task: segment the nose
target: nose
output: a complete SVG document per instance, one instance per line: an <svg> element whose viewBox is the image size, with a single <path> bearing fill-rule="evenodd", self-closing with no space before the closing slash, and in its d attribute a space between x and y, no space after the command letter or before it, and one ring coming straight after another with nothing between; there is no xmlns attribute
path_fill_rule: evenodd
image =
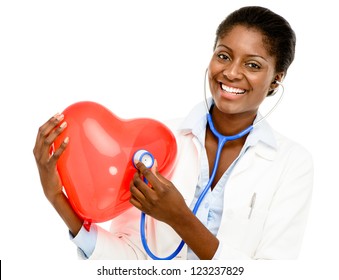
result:
<svg viewBox="0 0 339 280"><path fill-rule="evenodd" d="M231 61L233 62L226 64L224 70L223 69L223 74L228 80L232 80L241 79L243 74L241 64L235 61Z"/></svg>

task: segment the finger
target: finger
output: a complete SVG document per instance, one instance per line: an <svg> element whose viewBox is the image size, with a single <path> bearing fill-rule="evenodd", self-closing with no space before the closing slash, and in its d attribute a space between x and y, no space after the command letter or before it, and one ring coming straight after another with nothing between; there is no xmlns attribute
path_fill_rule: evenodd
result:
<svg viewBox="0 0 339 280"><path fill-rule="evenodd" d="M139 201L145 199L145 197L141 191L140 192L139 185L141 184L139 180L140 179L138 173L134 174L133 178L130 183L130 190L131 194L135 196Z"/></svg>
<svg viewBox="0 0 339 280"><path fill-rule="evenodd" d="M143 208L141 203L133 196L131 196L130 201L131 204L140 210L143 211Z"/></svg>
<svg viewBox="0 0 339 280"><path fill-rule="evenodd" d="M38 133L37 137L37 141L39 141L42 143L43 143L45 139L59 124L64 118L64 115L62 114L57 114L52 117L44 124L40 127Z"/></svg>
<svg viewBox="0 0 339 280"><path fill-rule="evenodd" d="M165 177L164 178L160 172L159 174L158 168L158 164L156 158L154 161L154 164L151 169L152 172L159 180L160 181L163 183L167 183L168 181Z"/></svg>
<svg viewBox="0 0 339 280"><path fill-rule="evenodd" d="M156 175L158 168L158 164L156 159L154 159L154 163L152 167L151 168L152 173Z"/></svg>
<svg viewBox="0 0 339 280"><path fill-rule="evenodd" d="M61 114L57 114L52 117L43 125L39 128L36 140L35 146L33 151L37 158L37 156L41 156L42 147L46 146L46 139L55 128L64 118L65 117Z"/></svg>
<svg viewBox="0 0 339 280"><path fill-rule="evenodd" d="M142 193L134 186L132 187L130 187L131 196L130 198L130 202L136 207L141 210L143 207L143 202L141 202L145 199Z"/></svg>
<svg viewBox="0 0 339 280"><path fill-rule="evenodd" d="M155 188L155 191L159 183L159 181L156 175L150 169L146 168L146 167L142 162L138 162L137 161L136 166L139 171L146 179L152 186L154 190ZM149 187L148 189L150 189Z"/></svg>
<svg viewBox="0 0 339 280"><path fill-rule="evenodd" d="M69 142L69 137L66 137L59 147L58 147L52 155L49 160L51 161L49 162L56 164L57 161L66 148Z"/></svg>
<svg viewBox="0 0 339 280"><path fill-rule="evenodd" d="M139 195L135 196L142 201L139 202L143 202L147 199L151 199L153 198L152 193L154 192L144 181L141 176L142 176L142 174L136 173L135 174L132 181L131 182L132 185L129 187L133 187L133 185L136 189L136 190L132 189L138 194L140 194L140 197ZM137 189L138 193L136 192Z"/></svg>
<svg viewBox="0 0 339 280"><path fill-rule="evenodd" d="M142 191L135 185L139 185L137 177L139 177L140 176L136 173L134 176L133 180L131 180L130 185L130 189L131 197L130 202L135 206L140 209L142 209L143 206L146 202L146 198Z"/></svg>
<svg viewBox="0 0 339 280"><path fill-rule="evenodd" d="M57 128L45 139L44 146L42 149L42 158L45 159L49 160L52 155L54 159L58 159L65 148L69 141L69 137L66 137L60 145L59 147L54 147L54 142L57 138L64 130L67 126L67 122L64 122Z"/></svg>
<svg viewBox="0 0 339 280"><path fill-rule="evenodd" d="M158 180L164 184L168 184L170 181L166 178L160 173L159 172L157 166L157 164L154 170L152 168L152 171L158 179Z"/></svg>
<svg viewBox="0 0 339 280"><path fill-rule="evenodd" d="M59 135L62 133L67 126L67 124L66 122L62 122L61 125L60 125L53 130L45 139L44 144L48 146L51 146Z"/></svg>

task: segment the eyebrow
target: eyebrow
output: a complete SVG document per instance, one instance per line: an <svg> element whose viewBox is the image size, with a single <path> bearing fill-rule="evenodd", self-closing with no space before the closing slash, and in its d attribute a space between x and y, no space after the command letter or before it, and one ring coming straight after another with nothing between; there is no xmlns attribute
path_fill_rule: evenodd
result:
<svg viewBox="0 0 339 280"><path fill-rule="evenodd" d="M258 57L266 61L267 61L267 59L260 55L256 54L250 54L247 56L252 57ZM233 51L232 49L227 46L223 44L220 44L216 46L216 48L221 47L223 47L231 51Z"/></svg>

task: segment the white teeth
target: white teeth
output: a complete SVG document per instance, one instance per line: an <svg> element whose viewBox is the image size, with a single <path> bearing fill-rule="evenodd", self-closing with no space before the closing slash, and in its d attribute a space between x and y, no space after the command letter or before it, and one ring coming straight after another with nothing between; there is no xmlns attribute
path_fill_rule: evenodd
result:
<svg viewBox="0 0 339 280"><path fill-rule="evenodd" d="M241 89L237 88L229 87L221 83L221 86L222 90L223 90L227 92L235 95L240 94L244 94L246 90Z"/></svg>

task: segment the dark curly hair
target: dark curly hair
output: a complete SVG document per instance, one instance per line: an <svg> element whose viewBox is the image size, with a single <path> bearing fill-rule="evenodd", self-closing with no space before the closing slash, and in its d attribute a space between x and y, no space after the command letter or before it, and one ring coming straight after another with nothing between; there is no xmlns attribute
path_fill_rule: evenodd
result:
<svg viewBox="0 0 339 280"><path fill-rule="evenodd" d="M233 12L224 19L217 28L214 49L218 40L228 34L233 27L240 25L250 28L252 28L262 33L264 37L264 44L266 47L269 54L276 58L276 63L275 68L276 72L283 72L286 74L287 70L294 59L295 53L296 38L295 33L288 22L281 16L264 7L256 6L245 6Z"/></svg>

